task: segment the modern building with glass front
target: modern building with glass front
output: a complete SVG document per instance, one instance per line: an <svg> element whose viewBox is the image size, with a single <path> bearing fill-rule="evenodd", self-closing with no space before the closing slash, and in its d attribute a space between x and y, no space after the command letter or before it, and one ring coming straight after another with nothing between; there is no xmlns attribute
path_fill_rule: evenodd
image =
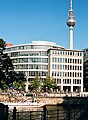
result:
<svg viewBox="0 0 88 120"><path fill-rule="evenodd" d="M47 76L49 76L54 79L57 85L58 90L65 91L73 92L74 91L83 91L83 51L66 49L64 47L60 46L53 42L39 41L34 41L30 44L27 44L15 45L7 47L6 48L5 53L7 53L10 57L12 60L14 66L14 70L17 72L21 72L25 74L25 75L29 81L36 77L37 75L41 80L41 81L45 80Z"/></svg>
<svg viewBox="0 0 88 120"><path fill-rule="evenodd" d="M22 72L27 78L27 79L31 80L32 79L36 76L38 76L42 79L40 80L44 80L46 77L47 75L48 77L48 55L47 50L51 48L62 48L64 47L60 46L53 42L39 41L34 41L30 44L27 44L15 45L7 47L6 48L5 53L9 53L8 54L12 60L12 62L14 66L14 70L17 72Z"/></svg>

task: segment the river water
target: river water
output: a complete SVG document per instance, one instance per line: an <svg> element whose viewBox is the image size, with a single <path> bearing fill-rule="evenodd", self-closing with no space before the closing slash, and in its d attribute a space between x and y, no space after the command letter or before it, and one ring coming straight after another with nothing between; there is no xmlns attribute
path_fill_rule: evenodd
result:
<svg viewBox="0 0 88 120"><path fill-rule="evenodd" d="M43 117L44 113L43 108L35 108L31 109L27 108L19 108L21 109L17 109L16 118L16 120L43 120ZM47 110L46 114L47 113L46 117L47 115L47 119L45 120L64 120L64 117L65 119L68 114L67 111L68 113L68 108L67 107L57 106L46 106ZM73 115L79 111L80 109L79 108L71 107L70 112L71 110L71 115ZM12 110L10 110L9 119L10 120L12 120L12 113L13 115Z"/></svg>

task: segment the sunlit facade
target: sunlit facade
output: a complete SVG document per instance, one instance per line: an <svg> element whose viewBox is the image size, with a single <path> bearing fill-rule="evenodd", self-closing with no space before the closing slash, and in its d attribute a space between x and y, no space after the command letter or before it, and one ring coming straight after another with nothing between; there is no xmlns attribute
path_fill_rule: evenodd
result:
<svg viewBox="0 0 88 120"><path fill-rule="evenodd" d="M46 78L46 76L48 76L52 77L55 81L57 85L58 90L61 91L67 91L72 92L77 91L75 92L83 91L83 51L66 49L64 47L60 46L53 42L39 41L34 41L30 44L24 44L7 47L6 48L5 53L9 53L8 54L12 60L14 67L15 71L18 72L23 72L26 76L28 80L31 80L37 76L41 79L41 81L45 80Z"/></svg>
<svg viewBox="0 0 88 120"><path fill-rule="evenodd" d="M58 90L59 90L67 92L82 92L83 90L83 51L76 50L60 49L49 49L48 53L49 55L49 72L50 76L52 76L54 80L55 78L56 84L57 82Z"/></svg>
<svg viewBox="0 0 88 120"><path fill-rule="evenodd" d="M57 43L52 42L40 41L34 41L30 44L26 44L16 45L8 47L6 47L5 53L9 53L8 54L12 60L14 67L14 68L16 72L20 72L20 71L24 73L27 77L28 79L32 79L36 76L38 76L42 79L41 80L45 79L48 74L48 57L47 50L51 48L64 48L55 44Z"/></svg>

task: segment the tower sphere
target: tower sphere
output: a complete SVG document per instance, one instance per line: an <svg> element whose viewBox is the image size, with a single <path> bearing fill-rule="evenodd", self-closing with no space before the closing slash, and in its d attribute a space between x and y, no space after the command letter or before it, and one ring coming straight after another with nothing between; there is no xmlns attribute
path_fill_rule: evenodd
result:
<svg viewBox="0 0 88 120"><path fill-rule="evenodd" d="M76 20L74 18L73 11L71 10L69 10L69 17L67 21L67 24L70 28L71 26L74 27L76 23Z"/></svg>

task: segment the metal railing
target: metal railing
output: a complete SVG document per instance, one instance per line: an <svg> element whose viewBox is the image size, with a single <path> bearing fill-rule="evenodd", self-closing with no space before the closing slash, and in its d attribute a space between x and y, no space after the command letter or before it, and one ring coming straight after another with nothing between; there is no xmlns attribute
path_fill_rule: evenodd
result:
<svg viewBox="0 0 88 120"><path fill-rule="evenodd" d="M44 108L42 110L36 111L24 111L18 112L16 111L16 107L14 107L12 116L12 120L77 120L80 116L82 114L83 110L81 107L81 109L79 108L73 108L69 107L65 109L67 110L57 110L59 109L55 110L47 110L45 105ZM10 118L9 120L11 120Z"/></svg>

